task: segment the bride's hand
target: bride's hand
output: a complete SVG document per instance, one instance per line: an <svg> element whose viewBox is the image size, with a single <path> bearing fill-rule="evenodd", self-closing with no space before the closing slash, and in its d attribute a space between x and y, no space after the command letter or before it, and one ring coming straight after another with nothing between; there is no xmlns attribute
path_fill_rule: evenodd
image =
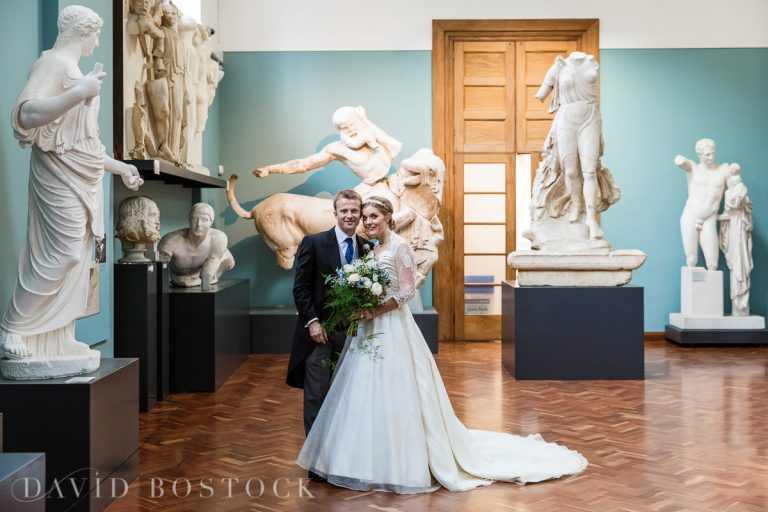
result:
<svg viewBox="0 0 768 512"><path fill-rule="evenodd" d="M374 312L367 310L358 310L355 315L355 317L358 321L365 320L372 320L375 316Z"/></svg>

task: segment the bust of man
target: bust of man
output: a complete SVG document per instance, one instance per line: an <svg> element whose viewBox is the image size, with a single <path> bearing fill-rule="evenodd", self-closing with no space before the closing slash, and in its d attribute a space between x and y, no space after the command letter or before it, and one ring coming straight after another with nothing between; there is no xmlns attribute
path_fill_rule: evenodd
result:
<svg viewBox="0 0 768 512"><path fill-rule="evenodd" d="M214 219L214 212L212 207L206 203L196 203L192 208L189 215L190 227L174 231L163 236L159 244L160 258L164 261L169 261L169 273L173 284L180 287L189 287L202 286L203 290L208 290L209 285L218 282L219 277L226 271L234 267L235 261L227 247L228 239L225 233L212 227Z"/></svg>
<svg viewBox="0 0 768 512"><path fill-rule="evenodd" d="M151 261L144 256L145 251L152 249L153 245L160 237L160 212L155 202L150 198L143 196L134 196L124 199L119 206L115 237L121 241L124 255L118 263L146 263Z"/></svg>

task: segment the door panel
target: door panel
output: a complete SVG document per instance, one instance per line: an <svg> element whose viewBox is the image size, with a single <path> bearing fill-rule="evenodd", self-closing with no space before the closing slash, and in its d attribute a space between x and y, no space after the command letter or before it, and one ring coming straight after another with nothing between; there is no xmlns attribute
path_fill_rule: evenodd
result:
<svg viewBox="0 0 768 512"><path fill-rule="evenodd" d="M447 170L441 219L445 230L445 240L434 275L434 303L439 313L439 340L500 340L500 282L513 277L513 272L506 265L506 255L517 247L517 215L523 220L528 213L525 205L531 191L520 195L520 209L516 213L516 162L519 154L531 153L530 160L520 156L520 186L529 189L553 115L547 113L549 101L541 102L533 98L555 57L577 49L598 56L599 24L597 20L575 19L567 20L433 20L433 146L435 153L445 161Z"/></svg>

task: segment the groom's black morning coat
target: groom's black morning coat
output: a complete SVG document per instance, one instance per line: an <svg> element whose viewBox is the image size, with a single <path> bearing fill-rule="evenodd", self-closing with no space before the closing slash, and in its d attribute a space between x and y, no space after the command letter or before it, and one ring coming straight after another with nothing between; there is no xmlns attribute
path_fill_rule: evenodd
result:
<svg viewBox="0 0 768 512"><path fill-rule="evenodd" d="M341 265L341 259L334 227L328 231L305 236L300 244L296 258L293 293L298 315L286 380L287 385L303 389L305 376L304 365L305 360L316 344L309 335L306 325L309 320L317 318L322 322L327 318L328 312L324 310L326 294L325 276L334 273ZM372 248L372 244L356 235L358 254L361 258L366 252L365 247Z"/></svg>

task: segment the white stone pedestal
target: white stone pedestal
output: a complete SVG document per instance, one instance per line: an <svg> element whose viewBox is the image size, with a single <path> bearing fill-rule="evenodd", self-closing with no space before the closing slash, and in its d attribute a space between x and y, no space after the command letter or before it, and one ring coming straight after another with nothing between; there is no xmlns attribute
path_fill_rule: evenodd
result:
<svg viewBox="0 0 768 512"><path fill-rule="evenodd" d="M755 315L747 316L724 316L723 293L723 273L719 271L710 271L702 267L681 267L681 312L669 313L669 324L680 329L715 330L745 330L765 329L765 317Z"/></svg>
<svg viewBox="0 0 768 512"><path fill-rule="evenodd" d="M724 316L723 295L723 271L710 271L702 267L686 267L681 267L681 314L687 316L710 317L720 317Z"/></svg>
<svg viewBox="0 0 768 512"><path fill-rule="evenodd" d="M585 287L609 287L626 285L631 280L632 270L639 268L645 261L647 255L637 250L625 250L593 249L578 251L527 250L516 251L508 255L507 264L517 270L517 282L519 286L562 286Z"/></svg>

